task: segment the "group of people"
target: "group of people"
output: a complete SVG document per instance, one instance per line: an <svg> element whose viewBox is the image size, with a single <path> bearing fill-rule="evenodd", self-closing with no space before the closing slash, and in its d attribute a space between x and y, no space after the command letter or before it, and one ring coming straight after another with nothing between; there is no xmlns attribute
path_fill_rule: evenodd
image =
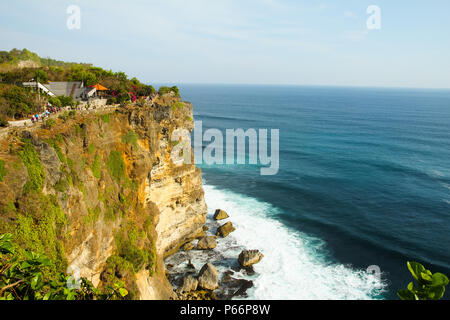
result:
<svg viewBox="0 0 450 320"><path fill-rule="evenodd" d="M39 121L39 120L43 121L47 118L49 118L50 114L59 112L60 110L60 108L59 107L55 107L48 104L47 103L47 107L44 113L40 114L37 114L33 115L31 119L32 123L40 122Z"/></svg>

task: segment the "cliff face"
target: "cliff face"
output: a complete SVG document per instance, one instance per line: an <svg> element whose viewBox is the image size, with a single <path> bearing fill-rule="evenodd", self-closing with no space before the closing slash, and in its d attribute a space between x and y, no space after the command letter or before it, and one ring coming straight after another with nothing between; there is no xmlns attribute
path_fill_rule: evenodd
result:
<svg viewBox="0 0 450 320"><path fill-rule="evenodd" d="M13 129L0 140L0 162L4 168L0 173L0 232L12 232L22 248L45 253L56 262L56 268L77 270L97 286L107 285L118 279L125 282L132 299L168 299L174 292L165 276L163 258L177 250L180 246L202 234L202 226L206 219L206 206L203 195L201 172L194 164L185 164L180 158L172 159L171 152L180 142L170 140L174 133L191 131L193 127L193 106L169 94L145 105L124 107L74 115L64 115L48 126L36 125L30 128Z"/></svg>

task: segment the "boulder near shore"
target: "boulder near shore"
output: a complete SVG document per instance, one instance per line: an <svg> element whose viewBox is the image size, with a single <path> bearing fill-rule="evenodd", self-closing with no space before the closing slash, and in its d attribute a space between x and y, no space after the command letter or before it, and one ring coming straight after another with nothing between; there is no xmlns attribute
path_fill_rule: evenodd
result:
<svg viewBox="0 0 450 320"><path fill-rule="evenodd" d="M181 293L193 291L197 290L198 284L198 280L191 275L189 275L183 279L183 283L182 287L180 287L178 291Z"/></svg>
<svg viewBox="0 0 450 320"><path fill-rule="evenodd" d="M199 250L207 250L214 249L217 245L217 241L215 236L207 236L202 238L198 241L196 249Z"/></svg>
<svg viewBox="0 0 450 320"><path fill-rule="evenodd" d="M217 229L217 234L215 235L220 236L224 238L227 237L230 233L236 230L231 222L227 222L227 223L221 226Z"/></svg>
<svg viewBox="0 0 450 320"><path fill-rule="evenodd" d="M245 250L240 253L238 260L239 264L243 267L249 267L254 265L255 264L259 263L264 256L263 254L258 251L260 250Z"/></svg>
<svg viewBox="0 0 450 320"><path fill-rule="evenodd" d="M218 221L219 220L223 220L228 218L229 217L227 213L227 212L223 211L225 210L218 209L215 212L214 217L213 215L214 220Z"/></svg>
<svg viewBox="0 0 450 320"><path fill-rule="evenodd" d="M202 268L199 273L198 280L198 286L204 289L209 290L214 290L218 288L219 286L219 278L217 269L210 263L206 263Z"/></svg>

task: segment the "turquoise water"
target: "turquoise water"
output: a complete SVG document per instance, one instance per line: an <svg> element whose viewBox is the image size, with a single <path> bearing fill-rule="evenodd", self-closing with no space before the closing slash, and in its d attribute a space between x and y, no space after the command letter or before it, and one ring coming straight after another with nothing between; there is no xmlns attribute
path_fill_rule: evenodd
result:
<svg viewBox="0 0 450 320"><path fill-rule="evenodd" d="M409 260L422 262L433 271L450 274L450 151L450 90L428 90L269 86L182 85L181 90L184 99L194 104L195 120L203 121L203 129L216 128L225 133L225 129L254 128L280 129L280 170L276 176L261 176L257 165L200 165L204 173L206 197L210 212L219 206L228 209L239 230L234 237L248 245L263 250L266 262L255 268L258 274L252 294L253 298L345 299L396 298L395 291L407 285L410 279L405 263ZM370 265L378 265L382 273L380 284L364 272ZM289 290L289 297L282 293Z"/></svg>

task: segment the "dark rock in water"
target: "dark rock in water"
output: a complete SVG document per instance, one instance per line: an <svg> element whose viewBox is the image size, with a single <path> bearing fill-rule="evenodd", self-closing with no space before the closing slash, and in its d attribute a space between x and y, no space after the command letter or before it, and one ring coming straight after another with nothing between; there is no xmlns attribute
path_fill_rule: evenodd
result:
<svg viewBox="0 0 450 320"><path fill-rule="evenodd" d="M264 255L257 250L245 250L243 251L242 251L238 258L238 261L241 266L245 267L249 267L255 264L260 262Z"/></svg>
<svg viewBox="0 0 450 320"><path fill-rule="evenodd" d="M223 220L228 218L229 217L227 213L224 211L220 209L217 209L215 212L213 219L217 221L218 220Z"/></svg>
<svg viewBox="0 0 450 320"><path fill-rule="evenodd" d="M240 284L240 288L233 294L233 297L239 297L244 296L242 297L247 297L247 295L246 291L251 288L253 287L253 281L241 279L242 280L238 280Z"/></svg>
<svg viewBox="0 0 450 320"><path fill-rule="evenodd" d="M200 287L207 290L214 290L218 288L219 287L218 278L218 272L216 268L210 263L206 263L202 268L199 273L198 279L198 283L199 287Z"/></svg>
<svg viewBox="0 0 450 320"><path fill-rule="evenodd" d="M223 225L217 229L217 233L216 235L224 238L230 234L232 232L236 230L232 224L231 222L227 222L227 223Z"/></svg>
<svg viewBox="0 0 450 320"><path fill-rule="evenodd" d="M187 266L189 269L194 269L195 271L195 267L192 263L190 259L189 260Z"/></svg>
<svg viewBox="0 0 450 320"><path fill-rule="evenodd" d="M207 231L209 230L209 227L205 225L203 225L202 230L206 232Z"/></svg>
<svg viewBox="0 0 450 320"><path fill-rule="evenodd" d="M221 286L217 295L219 299L230 300L234 297L246 297L248 296L246 291L253 286L253 282L249 280L241 279L237 279L232 277L233 271L230 270L226 272L222 278Z"/></svg>
<svg viewBox="0 0 450 320"><path fill-rule="evenodd" d="M234 272L230 270L229 270L225 272L222 278L222 283L226 283L232 281L233 278L230 276L234 274Z"/></svg>
<svg viewBox="0 0 450 320"><path fill-rule="evenodd" d="M202 301L209 300L216 300L216 296L214 292L213 291L205 290L196 290L198 291L194 291L185 293L176 292L179 300L198 300Z"/></svg>
<svg viewBox="0 0 450 320"><path fill-rule="evenodd" d="M208 236L200 239L197 244L197 250L208 250L213 249L217 246L217 242L216 237L212 236Z"/></svg>
<svg viewBox="0 0 450 320"><path fill-rule="evenodd" d="M175 266L173 264L169 264L165 266L167 267L166 268L169 270L173 268Z"/></svg>
<svg viewBox="0 0 450 320"><path fill-rule="evenodd" d="M190 275L183 279L183 284L178 290L178 292L185 293L183 292L188 292L197 290L198 284L198 280L192 276Z"/></svg>
<svg viewBox="0 0 450 320"><path fill-rule="evenodd" d="M245 267L244 269L247 275L249 276L253 276L256 272L254 270L253 266L249 266L251 267Z"/></svg>

